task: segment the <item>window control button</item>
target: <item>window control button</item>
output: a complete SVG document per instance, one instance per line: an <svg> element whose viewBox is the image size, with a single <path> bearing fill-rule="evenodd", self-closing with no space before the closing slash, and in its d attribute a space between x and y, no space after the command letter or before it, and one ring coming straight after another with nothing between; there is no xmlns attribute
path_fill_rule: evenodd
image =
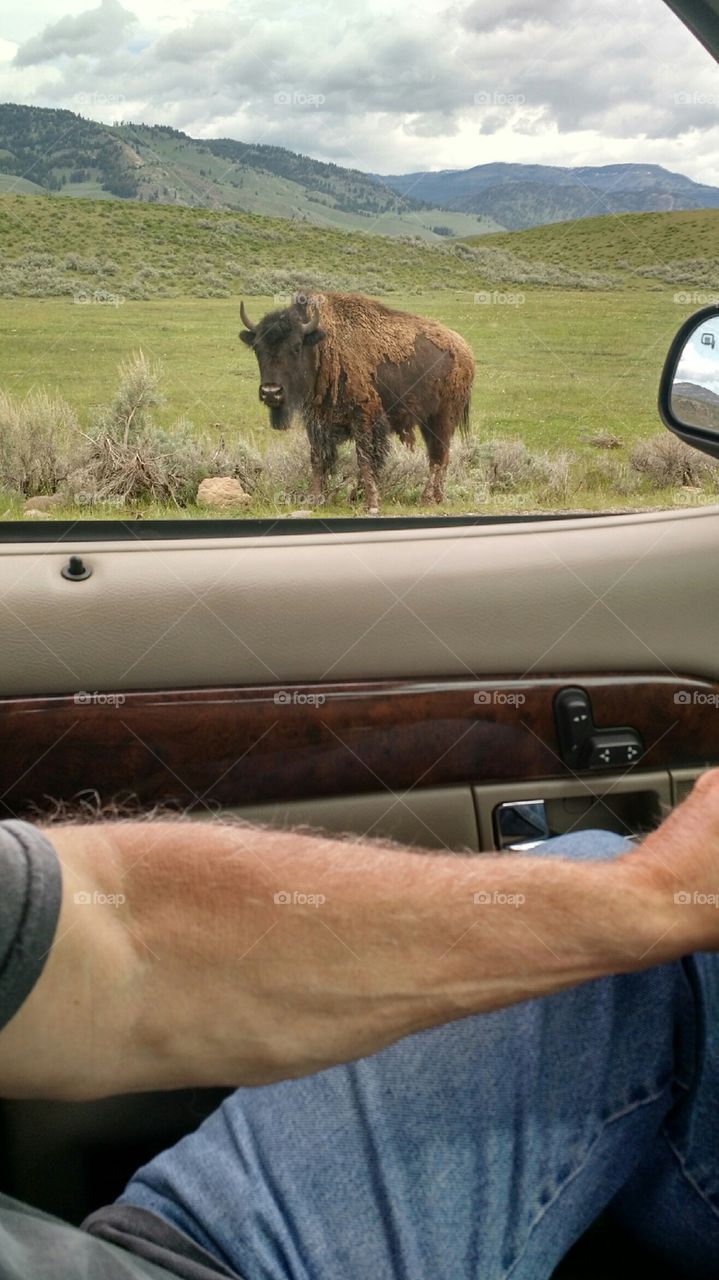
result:
<svg viewBox="0 0 719 1280"><path fill-rule="evenodd" d="M561 758L568 767L575 771L621 768L628 768L635 764L644 754L644 743L638 731L628 726L613 728L599 728L595 725L589 693L578 686L567 686L557 693L554 702L555 719Z"/></svg>
<svg viewBox="0 0 719 1280"><path fill-rule="evenodd" d="M582 753L580 767L588 769L607 769L632 766L640 759L644 752L644 745L640 735L634 729L595 731Z"/></svg>

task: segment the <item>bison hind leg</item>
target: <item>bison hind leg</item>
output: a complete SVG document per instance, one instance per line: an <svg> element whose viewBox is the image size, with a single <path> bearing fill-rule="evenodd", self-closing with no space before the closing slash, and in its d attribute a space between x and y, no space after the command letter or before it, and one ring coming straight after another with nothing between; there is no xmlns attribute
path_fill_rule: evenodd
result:
<svg viewBox="0 0 719 1280"><path fill-rule="evenodd" d="M449 459L449 448L454 428L454 424L449 416L440 412L428 419L426 423L419 423L427 451L429 464L429 473L420 501L422 505L442 502L444 497L444 488Z"/></svg>
<svg viewBox="0 0 719 1280"><path fill-rule="evenodd" d="M420 505L440 504L444 498L444 487L447 468L447 464L435 463L430 462L428 478L420 500Z"/></svg>
<svg viewBox="0 0 719 1280"><path fill-rule="evenodd" d="M378 476L386 460L389 450L389 425L385 415L381 414L370 422L360 422L356 424L354 433L358 470L358 480L357 489L363 493L365 510L370 514L379 514L379 504Z"/></svg>

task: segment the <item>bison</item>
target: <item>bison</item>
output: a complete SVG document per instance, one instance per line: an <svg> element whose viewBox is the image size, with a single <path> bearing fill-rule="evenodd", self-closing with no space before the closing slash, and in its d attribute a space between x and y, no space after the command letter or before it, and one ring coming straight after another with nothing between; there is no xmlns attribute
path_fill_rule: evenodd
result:
<svg viewBox="0 0 719 1280"><path fill-rule="evenodd" d="M411 445L417 424L427 449L429 473L421 502L442 502L451 439L456 428L467 431L474 366L472 351L460 335L436 322L390 308L361 294L335 292L308 296L297 295L290 306L267 314L255 325L241 303L241 340L256 353L260 375L259 400L268 408L271 427L284 431L298 415L303 418L310 444L313 499L323 500L326 479L336 460L338 443L351 438L356 448L358 479L366 509L373 515L379 510L378 477L388 451L390 431Z"/></svg>

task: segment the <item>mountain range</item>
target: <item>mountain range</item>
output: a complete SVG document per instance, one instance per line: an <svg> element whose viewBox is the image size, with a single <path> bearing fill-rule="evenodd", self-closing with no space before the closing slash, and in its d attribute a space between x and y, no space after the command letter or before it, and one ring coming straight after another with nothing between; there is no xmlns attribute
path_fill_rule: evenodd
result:
<svg viewBox="0 0 719 1280"><path fill-rule="evenodd" d="M474 236L620 212L652 212L719 208L719 188L704 185L655 165L627 164L571 168L503 163L483 164L466 169L379 175L328 163L282 148L227 139L195 139L171 127L123 122L108 126L65 110L0 104L0 192L118 199L252 212L328 228L417 237L431 241Z"/></svg>
<svg viewBox="0 0 719 1280"><path fill-rule="evenodd" d="M719 188L701 184L657 165L621 164L567 168L540 165L492 163L461 170L382 175L381 180L399 193L458 212L471 213L493 219L508 230L621 212L660 212L719 207Z"/></svg>
<svg viewBox="0 0 719 1280"><path fill-rule="evenodd" d="M369 174L320 161L278 147L240 142L232 139L195 139L170 127L123 123L107 126L65 110L2 104L0 108L0 190L23 194L60 193L80 197L128 199L222 210L240 210L338 229L367 231L381 234L418 236L430 240L502 230L498 224L475 214L438 210L416 198L403 196Z"/></svg>

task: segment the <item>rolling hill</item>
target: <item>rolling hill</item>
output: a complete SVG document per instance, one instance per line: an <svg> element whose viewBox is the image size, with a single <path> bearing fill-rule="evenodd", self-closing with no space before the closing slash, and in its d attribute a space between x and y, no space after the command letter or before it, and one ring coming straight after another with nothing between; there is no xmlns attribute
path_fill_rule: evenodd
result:
<svg viewBox="0 0 719 1280"><path fill-rule="evenodd" d="M644 280L648 287L665 283L703 288L715 294L719 291L719 209L661 213L635 213L610 215L473 238L469 241L479 252L500 251L510 252L529 262L563 269L603 271ZM701 305L701 297L696 297L695 306Z"/></svg>
<svg viewBox="0 0 719 1280"><path fill-rule="evenodd" d="M294 291L310 288L359 290L376 296L455 289L483 304L506 301L505 291L521 300L523 290L545 287L578 290L663 290L678 284L719 292L719 212L621 215L504 234L482 236L465 241L444 238L433 245L413 237L367 237L367 233L343 231L249 213L122 200L76 200L62 196L0 195L0 297L67 297L71 300L121 305L123 301L182 296L203 297L269 296L281 302ZM706 296L686 293L687 306Z"/></svg>
<svg viewBox="0 0 719 1280"><path fill-rule="evenodd" d="M719 189L696 183L683 175L670 172L658 165L621 164L570 168L536 165L493 163L467 169L397 175L375 175L398 192L458 211L490 217L510 231L550 223L621 212L664 212L719 207Z"/></svg>
<svg viewBox="0 0 719 1280"><path fill-rule="evenodd" d="M126 124L106 126L67 111L6 104L0 106L0 189L30 192L34 189L74 196L127 200L254 212L318 226L391 235L418 235L429 241L496 230L500 224L469 212L440 210L413 198L402 196L370 175L315 160L277 147L249 144L229 139L196 140L169 127Z"/></svg>
<svg viewBox="0 0 719 1280"><path fill-rule="evenodd" d="M0 297L58 297L120 305L123 301L178 296L229 297L244 293L286 299L291 292L308 288L357 290L376 295L457 288L470 295L489 285L550 285L571 289L605 289L619 286L619 280L607 273L535 264L503 249L486 251L460 240L443 238L433 245L413 237L368 237L366 232L350 232L253 214L124 200L74 200L65 196L0 195Z"/></svg>

